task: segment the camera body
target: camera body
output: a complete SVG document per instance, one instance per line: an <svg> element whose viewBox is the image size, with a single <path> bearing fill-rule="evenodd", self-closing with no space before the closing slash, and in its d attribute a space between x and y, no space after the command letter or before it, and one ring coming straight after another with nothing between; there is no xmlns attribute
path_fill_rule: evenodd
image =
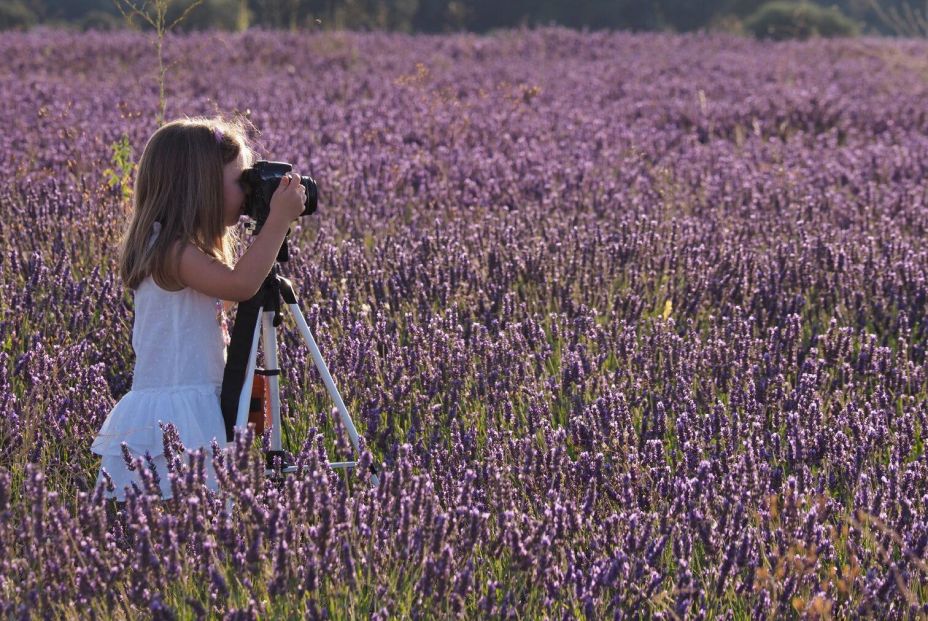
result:
<svg viewBox="0 0 928 621"><path fill-rule="evenodd" d="M253 220L256 233L265 222L270 212L270 204L272 196L278 187L282 176L292 170L292 165L285 162L275 162L260 160L251 167L243 172L240 179L246 196L243 214ZM309 176L300 176L300 182L306 190L306 198L301 216L309 215L316 212L318 205L318 192L316 182Z"/></svg>

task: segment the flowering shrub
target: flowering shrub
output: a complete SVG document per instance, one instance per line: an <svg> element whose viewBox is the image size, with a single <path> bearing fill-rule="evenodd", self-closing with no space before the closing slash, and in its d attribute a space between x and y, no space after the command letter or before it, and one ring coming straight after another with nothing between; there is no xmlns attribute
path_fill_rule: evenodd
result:
<svg viewBox="0 0 928 621"><path fill-rule="evenodd" d="M258 130L259 155L291 163L320 182L320 211L295 227L286 274L297 286L306 317L364 441L362 462L383 464L379 487L371 487L365 468L346 476L325 466L352 453L305 346L289 317L280 332L284 441L306 472L279 485L264 479L260 438L242 434L228 453L203 451L187 466L172 427L164 435L172 472L152 472L137 458L147 483L129 494L124 512L107 512L89 444L109 410L130 385L132 299L117 279L115 245L126 217L122 175L104 175L124 134L137 155L153 130L158 98L148 40L137 34L8 33L0 41L0 206L0 614L5 617L188 618L504 618L906 618L927 612L926 322L928 296L926 50L923 42L861 40L765 43L724 36L584 33L550 29L477 36L245 33L168 36L168 117L247 109ZM204 461L215 457L222 490L216 495L202 485ZM159 503L157 477L170 477L174 499Z"/></svg>

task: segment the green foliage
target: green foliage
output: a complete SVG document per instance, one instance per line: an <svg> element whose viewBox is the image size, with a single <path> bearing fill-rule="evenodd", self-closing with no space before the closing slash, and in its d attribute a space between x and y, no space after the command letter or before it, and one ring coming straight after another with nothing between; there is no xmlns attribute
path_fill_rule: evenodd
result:
<svg viewBox="0 0 928 621"><path fill-rule="evenodd" d="M37 23L38 19L36 15L20 0L10 0L0 3L0 29L6 30L11 29L27 29Z"/></svg>
<svg viewBox="0 0 928 621"><path fill-rule="evenodd" d="M416 32L490 31L494 29L555 24L576 28L633 30L666 30L682 32L702 29L741 32L744 18L756 19L765 11L765 21L777 20L788 33L797 32L795 20L800 20L799 35L785 34L780 37L839 34L853 34L866 28L865 33L922 36L928 32L928 14L920 10L920 0L828 0L766 3L762 0L579 0L509 0L502 2L487 0L201 0L178 26L178 31L215 29L239 31L252 27L294 30L384 30ZM27 28L40 22L58 26L74 25L84 29L108 29L118 25L106 16L120 17L115 5L125 0L6 0L0 3L0 29ZM167 23L173 23L190 3L179 0L160 0L167 5ZM141 19L132 19L133 26L148 30L156 29ZM771 6L791 6L790 11L772 11ZM800 5L798 17L791 9Z"/></svg>
<svg viewBox="0 0 928 621"><path fill-rule="evenodd" d="M111 144L111 159L112 167L105 169L103 173L109 187L115 187L118 183L121 187L123 199L128 201L132 194L132 178L134 174L135 164L132 157L133 151L128 135L124 133L121 139Z"/></svg>
<svg viewBox="0 0 928 621"><path fill-rule="evenodd" d="M115 14L111 0L44 0L40 2L26 2L41 21L73 22L80 19L92 11L102 11Z"/></svg>
<svg viewBox="0 0 928 621"><path fill-rule="evenodd" d="M92 30L107 31L118 30L122 25L122 21L119 17L101 10L91 10L77 22L79 27L83 31Z"/></svg>
<svg viewBox="0 0 928 621"><path fill-rule="evenodd" d="M196 30L217 29L229 31L239 30L240 8L240 0L204 0L201 4L195 7L178 26L178 30ZM168 8L166 19L169 24L180 18L186 9L186 5L179 3L171 3Z"/></svg>
<svg viewBox="0 0 928 621"><path fill-rule="evenodd" d="M746 19L744 24L747 30L759 38L784 39L804 39L814 36L832 37L837 36L850 36L858 33L858 25L848 18L835 6L825 8L818 5L803 1L776 0L765 4L752 15Z"/></svg>

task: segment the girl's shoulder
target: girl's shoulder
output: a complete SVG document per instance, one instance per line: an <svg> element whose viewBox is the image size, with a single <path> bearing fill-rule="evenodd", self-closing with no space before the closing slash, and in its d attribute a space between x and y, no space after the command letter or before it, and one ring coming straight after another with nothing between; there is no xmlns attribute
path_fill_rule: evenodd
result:
<svg viewBox="0 0 928 621"><path fill-rule="evenodd" d="M179 262L184 245L181 239L177 239L168 242L161 258L161 269L157 277L154 273L150 274L151 278L160 289L170 292L176 292L181 291L186 287L180 279ZM159 225L156 221L155 225Z"/></svg>

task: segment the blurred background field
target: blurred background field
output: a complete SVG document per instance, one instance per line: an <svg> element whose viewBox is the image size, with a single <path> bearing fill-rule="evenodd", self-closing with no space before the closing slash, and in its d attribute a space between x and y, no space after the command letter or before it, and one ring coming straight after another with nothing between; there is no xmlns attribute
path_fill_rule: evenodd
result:
<svg viewBox="0 0 928 621"><path fill-rule="evenodd" d="M704 30L786 38L863 34L919 36L926 33L926 5L918 0L841 0L814 2L810 0L707 0L699 3L686 0L517 0L502 3L483 0L203 0L187 14L190 3L167 0L165 4L169 22L183 15L179 30L215 29L237 31L253 28L301 30L369 30L432 33L468 31L482 33L496 29L559 25L574 28L685 32ZM106 0L8 0L0 6L0 28L26 29L39 25L61 28L111 30L127 27L119 8L146 3ZM134 28L146 28L145 20L133 19L128 25Z"/></svg>
<svg viewBox="0 0 928 621"><path fill-rule="evenodd" d="M332 10L290 29L286 11L265 27L198 30L166 32L160 64L151 30L105 32L48 24L0 36L0 352L0 613L6 616L198 618L911 618L927 612L925 551L928 545L928 379L926 368L928 113L928 44L915 37L876 37L859 16L854 36L766 42L727 31L641 32L518 27L519 19L462 33L327 32L338 17ZM110 519L92 486L100 459L88 451L95 431L131 382L132 298L115 276L115 245L129 209L134 162L163 116L246 114L260 155L291 162L320 182L320 211L295 227L288 274L299 290L308 320L366 444L365 458L384 465L381 487L329 472L321 461L351 457L322 384L289 320L283 333L285 444L312 472L277 490L260 476L259 439L241 438L225 464L222 494L209 495L187 467L176 478L177 507L163 507L141 489L121 520Z"/></svg>

